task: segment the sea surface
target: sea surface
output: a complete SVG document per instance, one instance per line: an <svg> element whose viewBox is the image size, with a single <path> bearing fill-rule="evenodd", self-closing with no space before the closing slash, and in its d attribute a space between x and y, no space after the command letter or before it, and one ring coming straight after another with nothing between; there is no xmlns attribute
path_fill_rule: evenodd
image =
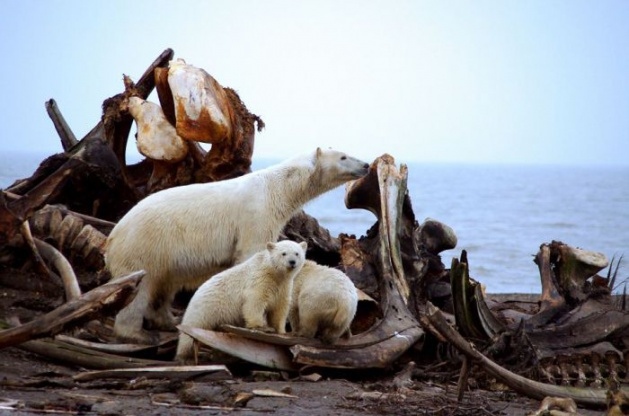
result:
<svg viewBox="0 0 629 416"><path fill-rule="evenodd" d="M408 188L416 218L420 222L427 218L433 218L452 227L458 238L457 248L442 253L443 263L449 267L453 257L459 257L463 249L467 250L471 276L485 285L488 293L541 293L539 273L533 259L541 244L557 240L579 248L604 253L609 260L625 255L624 265L620 266L619 281L629 277L629 167L604 166L492 165L408 163ZM314 217L335 236L341 233L363 236L375 221L375 215L363 210L348 210L344 204L344 186L318 197L305 206L305 211ZM36 152L0 153L0 188L4 188L19 178L29 177L44 158L49 155ZM277 161L254 159L253 169L257 170ZM623 290L620 284L616 291Z"/></svg>

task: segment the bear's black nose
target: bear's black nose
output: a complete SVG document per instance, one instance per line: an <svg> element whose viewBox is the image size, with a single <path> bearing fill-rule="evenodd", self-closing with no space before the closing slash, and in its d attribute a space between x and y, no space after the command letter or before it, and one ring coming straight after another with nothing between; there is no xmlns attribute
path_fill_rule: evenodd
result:
<svg viewBox="0 0 629 416"><path fill-rule="evenodd" d="M363 167L366 169L370 168L369 167L369 164L368 163L364 163Z"/></svg>
<svg viewBox="0 0 629 416"><path fill-rule="evenodd" d="M296 261L294 260L290 260L289 262L289 266L292 268L294 268L296 264Z"/></svg>

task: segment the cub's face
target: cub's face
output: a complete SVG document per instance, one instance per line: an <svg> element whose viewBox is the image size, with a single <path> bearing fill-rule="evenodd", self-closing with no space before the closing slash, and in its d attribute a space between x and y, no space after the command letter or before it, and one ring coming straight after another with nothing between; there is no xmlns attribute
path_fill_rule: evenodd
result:
<svg viewBox="0 0 629 416"><path fill-rule="evenodd" d="M305 261L305 251L307 247L307 242L298 243L286 240L275 243L270 242L266 244L272 262L277 269L289 272L298 271L303 265Z"/></svg>

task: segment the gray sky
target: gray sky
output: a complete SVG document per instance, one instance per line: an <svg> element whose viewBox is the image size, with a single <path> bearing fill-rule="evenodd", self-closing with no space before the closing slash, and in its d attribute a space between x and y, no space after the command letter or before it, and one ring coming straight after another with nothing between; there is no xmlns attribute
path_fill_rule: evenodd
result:
<svg viewBox="0 0 629 416"><path fill-rule="evenodd" d="M369 161L387 151L399 161L600 164L629 164L629 1L321 1L61 1L5 0L0 3L0 86L4 96L0 103L0 149L60 151L59 140L43 104L53 97L79 139L100 120L102 100L123 91L122 73L137 80L146 67L167 47L174 48L175 56L206 70L224 86L235 88L249 109L262 117L268 126L256 139L255 157L286 157L322 146L337 148ZM158 103L155 93L149 99Z"/></svg>

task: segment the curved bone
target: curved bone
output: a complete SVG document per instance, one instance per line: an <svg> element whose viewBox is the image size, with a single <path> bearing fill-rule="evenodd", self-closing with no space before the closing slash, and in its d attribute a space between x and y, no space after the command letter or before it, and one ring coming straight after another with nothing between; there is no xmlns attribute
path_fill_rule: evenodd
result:
<svg viewBox="0 0 629 416"><path fill-rule="evenodd" d="M466 251L464 249L460 260L453 258L450 271L450 279L452 291L452 300L457 327L463 335L477 339L487 340L492 339L506 328L494 315L485 302L484 296L482 292L481 286L478 282L472 281L469 277Z"/></svg>
<svg viewBox="0 0 629 416"><path fill-rule="evenodd" d="M373 344L366 347L342 350L338 350L297 345L290 348L294 356L294 361L302 364L313 365L322 367L343 368L359 369L360 368L385 368L415 344L420 337L424 335L423 330L417 326L391 334L388 338L378 340Z"/></svg>
<svg viewBox="0 0 629 416"><path fill-rule="evenodd" d="M36 263L49 277L57 277L48 267L44 261L35 243L31 230L30 226L28 221L25 221L21 224L20 229L22 236L27 244L31 250Z"/></svg>
<svg viewBox="0 0 629 416"><path fill-rule="evenodd" d="M241 337L237 335L192 327L185 325L179 325L177 328L182 332L203 343L215 349L253 363L281 370L290 370L295 371L299 368L292 361L290 355L285 346L281 346L270 344L260 341Z"/></svg>
<svg viewBox="0 0 629 416"><path fill-rule="evenodd" d="M39 252L42 256L44 258L55 266L61 277L66 295L66 301L78 299L81 295L81 290L77 279L73 269L69 261L56 249L51 245L35 237L34 242Z"/></svg>
<svg viewBox="0 0 629 416"><path fill-rule="evenodd" d="M379 249L380 265L379 283L381 296L380 303L383 310L383 319L367 331L352 337L343 345L343 349L336 349L297 345L291 348L295 362L328 367L353 368L385 367L402 354L423 336L423 331L407 306L409 291L402 265L398 235L403 201L406 192L407 172L406 166L402 165L399 172L395 167L393 157L384 155L372 163L368 174L347 187L346 204L348 208L365 208L379 217Z"/></svg>
<svg viewBox="0 0 629 416"><path fill-rule="evenodd" d="M407 181L408 171L406 165L401 165L399 173L395 167L394 158L388 154L384 154L372 163L367 175L349 184L346 189L345 203L348 209L360 208L368 210L377 216L379 223L381 265L383 274L381 283L387 280L392 280L396 286L406 305L410 292L405 276L400 254L400 246L398 235L400 228L400 220L404 196L407 190ZM389 290L385 288L385 293Z"/></svg>
<svg viewBox="0 0 629 416"><path fill-rule="evenodd" d="M495 377L514 390L529 397L541 400L548 396L556 396L570 398L581 405L598 407L606 405L606 389L583 388L564 386L557 386L534 381L513 373L497 364L479 352L467 341L448 323L440 310L430 303L426 306L428 312L424 319L437 331L461 352L476 361L491 376ZM629 389L622 389L624 393L629 393Z"/></svg>

